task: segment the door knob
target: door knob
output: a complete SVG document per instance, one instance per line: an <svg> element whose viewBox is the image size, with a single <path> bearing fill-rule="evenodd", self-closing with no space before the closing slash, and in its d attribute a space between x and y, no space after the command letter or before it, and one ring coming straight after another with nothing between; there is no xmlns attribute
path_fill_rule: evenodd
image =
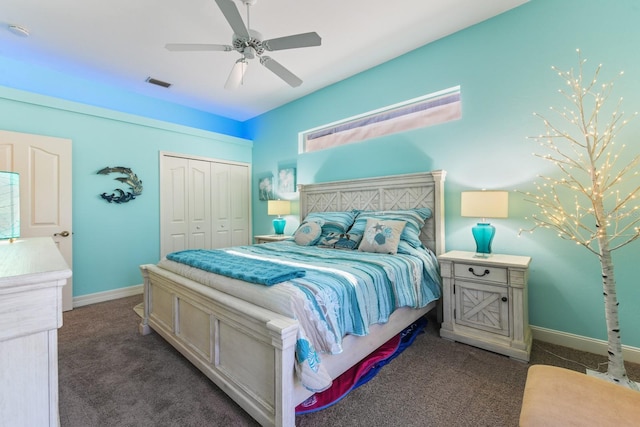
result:
<svg viewBox="0 0 640 427"><path fill-rule="evenodd" d="M71 233L67 231L63 231L59 233L55 233L54 236L68 237L70 234Z"/></svg>

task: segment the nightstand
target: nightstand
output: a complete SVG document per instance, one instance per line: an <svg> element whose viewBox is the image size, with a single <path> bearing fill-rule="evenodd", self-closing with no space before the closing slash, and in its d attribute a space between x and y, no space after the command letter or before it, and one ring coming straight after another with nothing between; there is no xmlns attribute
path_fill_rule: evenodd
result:
<svg viewBox="0 0 640 427"><path fill-rule="evenodd" d="M254 236L254 240L255 244L258 244L270 242L275 242L290 239L291 237L292 236L282 234L278 235L279 234L274 234L270 235L258 235Z"/></svg>
<svg viewBox="0 0 640 427"><path fill-rule="evenodd" d="M522 361L529 362L532 340L531 330L529 326L527 292L528 269L531 257L494 254L487 258L476 257L474 252L452 251L438 256L443 282L443 321L440 331L441 337L468 344L491 351L503 354Z"/></svg>

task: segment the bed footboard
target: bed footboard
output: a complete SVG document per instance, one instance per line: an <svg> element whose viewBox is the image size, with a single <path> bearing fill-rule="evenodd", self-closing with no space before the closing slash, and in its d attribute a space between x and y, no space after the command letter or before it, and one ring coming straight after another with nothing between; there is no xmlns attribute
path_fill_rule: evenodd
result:
<svg viewBox="0 0 640 427"><path fill-rule="evenodd" d="M295 426L294 381L294 358L298 325L295 320L261 308L161 269L154 265L141 265L141 270L144 280L144 315L139 328L141 334L149 334L152 328L188 359L263 426Z"/></svg>

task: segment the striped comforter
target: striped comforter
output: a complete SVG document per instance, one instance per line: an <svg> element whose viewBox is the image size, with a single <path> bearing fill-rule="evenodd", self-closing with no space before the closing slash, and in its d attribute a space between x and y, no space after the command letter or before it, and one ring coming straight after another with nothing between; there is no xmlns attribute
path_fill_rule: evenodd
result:
<svg viewBox="0 0 640 427"><path fill-rule="evenodd" d="M277 312L297 319L300 324L296 353L297 361L296 370L304 386L313 391L323 390L331 384L331 379L322 368L320 354L324 352L333 354L342 352L342 339L346 334L367 335L371 324L386 323L394 310L401 307L421 308L440 297L441 291L440 279L436 257L429 251L401 244L398 254L388 255L296 245L292 240L274 243L230 248L224 251L238 256L240 269L242 258L252 258L302 268L307 272L304 276L271 286L232 281L218 281L207 272L168 260L160 261L159 266Z"/></svg>

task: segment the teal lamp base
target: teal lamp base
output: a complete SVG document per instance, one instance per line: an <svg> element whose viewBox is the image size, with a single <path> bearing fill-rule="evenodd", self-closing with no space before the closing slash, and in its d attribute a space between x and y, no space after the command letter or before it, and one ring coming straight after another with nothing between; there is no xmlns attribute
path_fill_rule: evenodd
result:
<svg viewBox="0 0 640 427"><path fill-rule="evenodd" d="M484 258L488 258L491 254L491 246L493 238L495 234L495 227L488 223L479 223L472 228L472 233L474 237L476 244L476 257Z"/></svg>
<svg viewBox="0 0 640 427"><path fill-rule="evenodd" d="M280 235L284 234L284 229L286 224L286 220L284 218L278 217L273 220L273 225L275 232L275 234Z"/></svg>

